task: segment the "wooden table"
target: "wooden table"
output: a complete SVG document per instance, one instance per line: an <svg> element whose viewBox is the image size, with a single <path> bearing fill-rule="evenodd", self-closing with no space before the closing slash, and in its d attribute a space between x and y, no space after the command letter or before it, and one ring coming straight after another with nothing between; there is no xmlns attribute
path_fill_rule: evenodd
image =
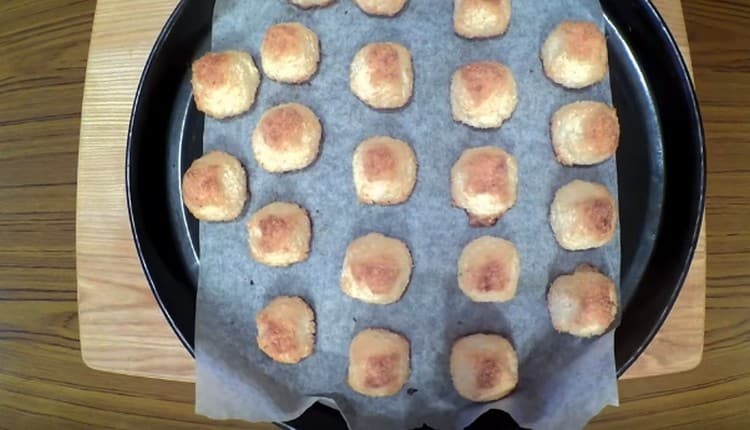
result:
<svg viewBox="0 0 750 430"><path fill-rule="evenodd" d="M77 145L82 85L95 2L39 0L31 3L9 0L0 4L0 197L0 428L166 428L216 428L217 424L193 415L193 385L112 375L89 370L81 363L75 290L74 225ZM746 405L750 399L750 344L746 343L750 329L750 227L744 222L750 199L750 126L747 122L750 69L748 48L750 1L683 1L692 45L695 74L707 130L710 174L708 208L709 274L705 357L702 365L691 373L621 382L622 408L606 410L591 426L651 428L677 426L740 428L750 426ZM145 24L133 21L134 28ZM229 427L247 425L227 423Z"/></svg>

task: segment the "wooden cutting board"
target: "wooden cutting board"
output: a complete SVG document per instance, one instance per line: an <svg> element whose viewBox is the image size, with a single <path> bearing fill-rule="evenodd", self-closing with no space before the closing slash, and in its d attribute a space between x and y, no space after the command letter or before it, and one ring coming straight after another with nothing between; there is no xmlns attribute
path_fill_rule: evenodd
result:
<svg viewBox="0 0 750 430"><path fill-rule="evenodd" d="M187 381L194 379L194 362L172 331L154 299L143 273L135 249L128 218L124 180L124 163L128 125L134 96L145 61L160 30L178 0L98 0L92 33L82 111L78 174L77 223L77 276L81 350L84 362L94 369L140 376ZM696 367L702 358L705 311L705 233L704 231L688 279L667 322L643 355L624 377L631 378L685 371ZM654 0L680 45L689 64L690 58L681 2L673 0Z"/></svg>

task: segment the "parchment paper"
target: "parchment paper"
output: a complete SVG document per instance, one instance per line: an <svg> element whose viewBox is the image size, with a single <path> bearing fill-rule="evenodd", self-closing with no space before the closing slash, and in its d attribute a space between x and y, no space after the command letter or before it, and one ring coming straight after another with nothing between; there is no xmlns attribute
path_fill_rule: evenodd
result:
<svg viewBox="0 0 750 430"><path fill-rule="evenodd" d="M318 33L323 53L319 71L308 85L284 85L264 78L252 111L228 122L205 119L204 150L222 149L238 156L248 170L252 197L244 214L236 222L200 224L201 265L196 319L196 412L215 418L238 418L253 421L282 421L297 417L318 398L333 399L352 429L414 428L424 423L439 429L462 427L491 406L509 411L521 425L541 429L580 428L605 405L618 403L612 333L591 341L555 333L546 310L545 295L552 279L584 262L595 264L614 279L619 279L620 249L619 236L605 248L584 252L566 252L557 245L548 222L549 205L557 188L576 178L604 183L617 196L615 160L591 168L565 168L557 164L550 145L549 118L563 104L584 99L612 102L608 81L579 92L559 88L544 76L538 50L551 29L563 19L585 19L604 25L598 0L514 0L511 28L503 38L478 41L463 40L452 33L452 1L412 0L395 20L365 16L350 0L339 0L330 8L302 11L282 0L216 0L212 50L243 49L251 53L260 67L258 52L265 30L274 23L298 20ZM465 212L451 206L449 173L464 148L498 145L518 157L520 178L518 203L492 228L470 229ZM411 283L401 301L387 306L368 305L345 296L338 287L344 251L351 240L374 230L406 241L415 261ZM520 360L520 382L511 396L493 405L477 405L461 399L452 387L448 363L451 344L457 337L478 332L492 332L507 336L515 346ZM292 101L309 105L323 121L324 139L319 159L305 171L276 176L262 170L251 155L250 136L261 114L274 105ZM450 75L461 65L475 60L498 60L510 66L518 83L520 101L512 119L499 130L478 131L452 121L449 100ZM357 201L352 181L351 158L358 143L374 135L389 135L410 142L418 156L419 168L417 187L408 203L394 207L362 206ZM355 334L368 327L384 327L404 334L411 342L411 375L405 388L395 396L376 400L354 393L346 383L349 343ZM414 60L415 90L411 103L400 111L382 112L367 107L349 91L349 65L358 48L375 41L397 41L410 49ZM474 304L457 288L456 263L464 244L486 233L514 241L521 255L522 271L517 298L506 304ZM275 200L297 202L309 211L314 228L310 259L287 269L271 269L254 262L248 254L245 224L252 213ZM254 315L278 295L301 295L317 312L317 341L314 355L294 366L274 363L256 347Z"/></svg>

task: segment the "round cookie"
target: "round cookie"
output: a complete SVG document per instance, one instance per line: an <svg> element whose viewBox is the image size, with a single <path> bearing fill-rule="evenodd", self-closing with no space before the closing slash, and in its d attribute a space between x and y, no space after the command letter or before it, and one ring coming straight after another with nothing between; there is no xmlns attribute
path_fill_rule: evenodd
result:
<svg viewBox="0 0 750 430"><path fill-rule="evenodd" d="M601 247L611 241L614 235L618 217L617 207L613 198L607 188L599 184L579 180L575 180L557 190L550 211L550 224L558 243L565 249L575 251Z"/></svg>
<svg viewBox="0 0 750 430"><path fill-rule="evenodd" d="M289 0L289 2L303 9L306 9L318 7L324 7L331 4L336 0Z"/></svg>
<svg viewBox="0 0 750 430"><path fill-rule="evenodd" d="M451 102L453 119L473 127L481 129L498 128L511 117L518 103L518 96L516 83L513 74L509 68L502 64L495 62L485 61L472 63L463 66L454 73L451 82Z"/></svg>
<svg viewBox="0 0 750 430"><path fill-rule="evenodd" d="M507 31L511 17L511 0L454 0L454 29L455 33L462 37L471 39L480 38L488 38L502 35Z"/></svg>
<svg viewBox="0 0 750 430"><path fill-rule="evenodd" d="M264 207L253 215L247 225L249 246L251 255L257 262L274 267L285 267L306 260L309 253L311 238L311 223L307 211L294 203L274 202Z"/></svg>
<svg viewBox="0 0 750 430"><path fill-rule="evenodd" d="M274 299L262 310L256 316L257 336L256 340L259 347L264 353L275 361L287 364L295 364L311 355L314 351L316 326L314 312L306 302L298 297L281 296Z"/></svg>
<svg viewBox="0 0 750 430"><path fill-rule="evenodd" d="M301 83L307 81L316 73L320 59L320 44L317 34L300 23L279 23L271 26L267 31L263 40L260 53L262 65L265 74L270 78L277 81L287 83Z"/></svg>
<svg viewBox="0 0 750 430"><path fill-rule="evenodd" d="M398 301L405 291L410 280L413 262L408 247L400 240L388 237L378 233L371 233L352 241L348 247L345 255L340 283L342 291L350 297L372 304L389 304Z"/></svg>
<svg viewBox="0 0 750 430"><path fill-rule="evenodd" d="M500 217L515 204L517 197L518 180L517 163L513 156L499 148L490 146L485 146L464 151L451 170L451 191L454 206L464 209L469 217L470 225L477 227L494 225Z"/></svg>
<svg viewBox="0 0 750 430"><path fill-rule="evenodd" d="M204 55L192 64L192 80L193 96L198 110L216 119L223 119L239 115L249 110L255 100L256 93L260 82L260 74L254 63L252 58L248 53L239 51L226 51L222 52L210 52Z"/></svg>
<svg viewBox="0 0 750 430"><path fill-rule="evenodd" d="M617 313L617 295L615 283L609 277L587 267L579 267L573 274L560 276L553 282L547 295L548 308L553 326L558 331L581 337L589 337L601 335L612 325Z"/></svg>
<svg viewBox="0 0 750 430"><path fill-rule="evenodd" d="M501 336L490 334L474 334L462 338L453 343L450 359L450 372L454 387L461 396L471 401L478 402L485 402L494 401L506 396L515 389L518 382L518 361L516 353L510 342Z"/></svg>
<svg viewBox="0 0 750 430"><path fill-rule="evenodd" d="M317 157L322 137L322 127L318 118L312 110L305 106L297 103L281 104L270 109L263 114L252 135L252 143L254 156L261 167L270 172L279 173L302 169L310 165Z"/></svg>
<svg viewBox="0 0 750 430"><path fill-rule="evenodd" d="M580 165L592 165L600 163L613 156L619 146L620 130L619 121L616 110L601 102L587 101L580 101L563 106L553 116L551 122L551 134L553 148L559 162L565 166Z"/></svg>
<svg viewBox="0 0 750 430"><path fill-rule="evenodd" d="M371 15L391 17L399 13L404 7L408 0L354 0L358 7L366 13Z"/></svg>
<svg viewBox="0 0 750 430"><path fill-rule="evenodd" d="M520 274L520 258L515 246L509 241L499 238L488 236L483 236L469 243L463 250L458 261L458 284L460 289L472 300L476 302L506 302L512 299L515 295Z"/></svg>
<svg viewBox="0 0 750 430"><path fill-rule="evenodd" d="M417 173L417 162L415 154L411 147L405 142L388 137L381 136L371 138L361 143L355 151L353 158L353 178L357 195L360 202L368 204L391 205L402 203L410 197L416 183Z"/></svg>
<svg viewBox="0 0 750 430"><path fill-rule="evenodd" d="M384 42L369 44L360 49L352 61L350 71L350 89L358 98L371 107L378 109L393 109L403 107L411 99L414 81L411 55L407 48L397 43Z"/></svg>
<svg viewBox="0 0 750 430"><path fill-rule="evenodd" d="M408 379L410 372L410 348L409 341L403 336L384 329L366 329L357 334L352 340L349 351L349 363L347 383L355 391L366 396L375 397L392 396L399 392Z"/></svg>
<svg viewBox="0 0 750 430"><path fill-rule="evenodd" d="M599 28L594 24L590 22L562 21L549 35L541 48L541 57L545 73L551 80L567 88L576 89L584 88L599 82L606 76L608 69L608 55L606 38Z"/></svg>
<svg viewBox="0 0 750 430"><path fill-rule="evenodd" d="M212 151L195 160L184 174L182 184L182 194L184 204L195 218L204 221L231 221L239 216L249 196L246 172L238 159L231 155L220 151Z"/></svg>

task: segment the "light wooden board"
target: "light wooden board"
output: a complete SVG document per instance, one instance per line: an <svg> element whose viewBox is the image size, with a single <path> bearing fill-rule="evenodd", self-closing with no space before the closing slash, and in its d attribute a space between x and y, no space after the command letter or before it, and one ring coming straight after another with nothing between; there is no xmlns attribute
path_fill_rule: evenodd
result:
<svg viewBox="0 0 750 430"><path fill-rule="evenodd" d="M100 370L149 377L188 381L194 379L194 362L175 336L159 308L147 284L136 253L128 220L124 181L125 146L130 113L136 88L145 62L155 39L177 1L173 0L99 0L92 32L82 112L79 154L76 240L80 342L83 359L88 366ZM644 354L624 377L629 378L678 372L694 368L701 360L704 335L705 305L705 234L703 233L689 277L668 320ZM680 1L674 0L654 0L669 25L689 62L688 45Z"/></svg>

